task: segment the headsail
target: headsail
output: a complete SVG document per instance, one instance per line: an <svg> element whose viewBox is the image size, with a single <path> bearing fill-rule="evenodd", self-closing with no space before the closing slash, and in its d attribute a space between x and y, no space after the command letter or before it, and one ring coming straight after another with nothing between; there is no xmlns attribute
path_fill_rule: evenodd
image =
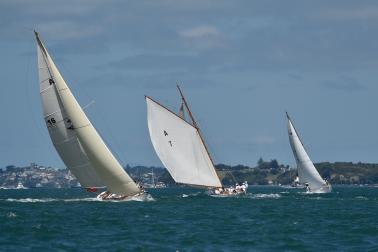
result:
<svg viewBox="0 0 378 252"><path fill-rule="evenodd" d="M43 103L45 119L53 143L63 161L78 179L82 186L87 187L107 186L109 192L129 196L135 195L140 192L139 188L124 170L103 141L85 114L68 87L51 58L39 37L38 33L35 33L38 47L38 61L40 84L40 91Z"/></svg>
<svg viewBox="0 0 378 252"><path fill-rule="evenodd" d="M221 187L222 185L211 159L203 142L199 131L197 127L189 123L171 111L149 97L146 96L148 124L149 131L152 143L157 154L164 165L168 170L174 180L178 183L208 187Z"/></svg>
<svg viewBox="0 0 378 252"><path fill-rule="evenodd" d="M294 127L288 114L286 113L288 121L288 131L290 144L296 161L298 170L299 182L302 184L308 183L311 190L315 191L323 187L326 183L322 178L316 169L309 157L299 137L297 132Z"/></svg>

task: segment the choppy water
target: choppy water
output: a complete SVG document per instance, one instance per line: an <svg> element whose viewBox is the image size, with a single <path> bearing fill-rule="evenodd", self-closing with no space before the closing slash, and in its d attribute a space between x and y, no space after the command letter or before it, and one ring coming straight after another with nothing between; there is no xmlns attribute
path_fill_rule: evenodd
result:
<svg viewBox="0 0 378 252"><path fill-rule="evenodd" d="M272 187L250 187L247 195L235 198L216 198L208 196L201 190L176 188L150 190L154 200L146 202L135 201L123 202L101 202L93 199L92 195L79 189L58 189L0 190L0 251L7 251L229 251L378 251L378 188L358 187L334 187L332 194L314 195L303 194L300 190Z"/></svg>

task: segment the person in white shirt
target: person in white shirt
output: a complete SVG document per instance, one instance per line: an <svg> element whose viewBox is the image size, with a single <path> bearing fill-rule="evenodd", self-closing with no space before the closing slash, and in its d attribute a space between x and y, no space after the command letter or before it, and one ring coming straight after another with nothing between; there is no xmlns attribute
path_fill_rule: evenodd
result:
<svg viewBox="0 0 378 252"><path fill-rule="evenodd" d="M246 181L242 184L241 189L244 193L245 192L247 191L248 185L247 181Z"/></svg>

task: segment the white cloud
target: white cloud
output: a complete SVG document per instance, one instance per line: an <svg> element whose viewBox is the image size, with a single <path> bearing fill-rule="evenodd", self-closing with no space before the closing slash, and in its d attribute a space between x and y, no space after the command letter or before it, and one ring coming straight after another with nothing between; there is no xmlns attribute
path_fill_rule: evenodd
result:
<svg viewBox="0 0 378 252"><path fill-rule="evenodd" d="M201 25L203 26L199 26L181 31L179 33L180 36L186 38L192 39L199 38L215 36L219 36L220 34L220 33L216 27L207 25Z"/></svg>
<svg viewBox="0 0 378 252"><path fill-rule="evenodd" d="M225 46L225 41L224 37L220 31L216 27L208 25L202 25L180 31L178 33L181 38L190 46L192 46L198 49L202 49L219 48Z"/></svg>
<svg viewBox="0 0 378 252"><path fill-rule="evenodd" d="M257 137L252 140L253 142L254 143L260 145L269 145L274 143L275 142L275 138L271 136L259 136Z"/></svg>
<svg viewBox="0 0 378 252"><path fill-rule="evenodd" d="M374 6L366 6L361 8L347 9L329 9L324 12L322 16L329 19L344 20L354 20L358 19L363 20L374 19L378 19L378 8Z"/></svg>
<svg viewBox="0 0 378 252"><path fill-rule="evenodd" d="M56 39L77 39L89 37L101 34L103 30L102 27L96 26L81 26L76 23L68 21L55 21L53 22L48 22L37 25L37 30L41 32L41 34L52 37Z"/></svg>

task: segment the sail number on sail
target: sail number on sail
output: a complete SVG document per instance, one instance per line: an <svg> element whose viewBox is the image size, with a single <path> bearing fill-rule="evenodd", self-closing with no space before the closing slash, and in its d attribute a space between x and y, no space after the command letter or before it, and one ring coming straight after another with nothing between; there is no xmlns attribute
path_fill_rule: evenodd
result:
<svg viewBox="0 0 378 252"><path fill-rule="evenodd" d="M168 134L166 130L163 131L164 136L168 136ZM168 142L169 143L171 147L173 147L172 142L170 139Z"/></svg>
<svg viewBox="0 0 378 252"><path fill-rule="evenodd" d="M52 117L45 122L47 122L47 126L50 127L51 127L55 126L56 122L56 120Z"/></svg>

